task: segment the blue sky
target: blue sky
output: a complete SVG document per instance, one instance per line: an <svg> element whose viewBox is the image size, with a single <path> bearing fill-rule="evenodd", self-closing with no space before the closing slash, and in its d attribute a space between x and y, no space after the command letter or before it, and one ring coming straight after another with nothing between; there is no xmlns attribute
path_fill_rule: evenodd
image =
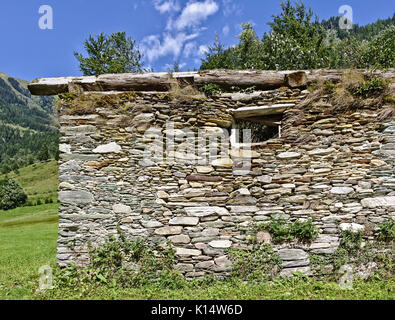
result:
<svg viewBox="0 0 395 320"><path fill-rule="evenodd" d="M77 62L73 55L74 51L83 52L83 42L89 35L101 32L110 33L118 31L124 31L139 43L145 55L146 66L150 66L156 71L167 71L167 67L178 59L184 71L200 67L200 61L207 46L213 43L216 31L225 45L237 44L237 36L240 32L240 24L244 22L252 22L259 37L269 30L268 23L272 15L279 13L281 0L144 0L115 0L109 1L91 0L3 0L0 3L0 71L22 79L31 80L38 77L81 75ZM391 0L333 0L329 1L319 0L305 0L304 3L309 7L322 19L338 15L339 8L343 5L349 5L353 10L354 23L362 25L392 16L395 11L395 2ZM38 9L43 5L50 5L53 10L53 30L41 30L38 23L41 16Z"/></svg>

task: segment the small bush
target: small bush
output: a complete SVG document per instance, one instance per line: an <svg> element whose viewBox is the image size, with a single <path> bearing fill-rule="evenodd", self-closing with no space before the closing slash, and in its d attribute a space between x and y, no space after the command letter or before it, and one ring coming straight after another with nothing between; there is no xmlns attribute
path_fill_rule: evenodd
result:
<svg viewBox="0 0 395 320"><path fill-rule="evenodd" d="M360 96L364 98L368 98L379 94L385 90L388 86L389 84L388 80L382 78L376 77L372 79L364 82L356 89L355 93Z"/></svg>
<svg viewBox="0 0 395 320"><path fill-rule="evenodd" d="M388 242L393 241L395 238L395 221L393 220L391 220L379 226L380 230L378 235L378 239L381 241Z"/></svg>
<svg viewBox="0 0 395 320"><path fill-rule="evenodd" d="M340 247L350 252L356 251L360 249L363 237L362 231L354 232L348 230L344 230L343 232L342 230L341 236Z"/></svg>
<svg viewBox="0 0 395 320"><path fill-rule="evenodd" d="M266 228L272 236L273 241L277 243L280 242L286 241L290 241L294 239L293 235L291 233L290 227L285 221L280 219L278 220L272 219L270 222L261 226L262 227Z"/></svg>
<svg viewBox="0 0 395 320"><path fill-rule="evenodd" d="M318 234L318 230L313 224L311 219L306 221L296 221L291 224L287 224L284 220L279 219L279 220L273 219L268 223L258 225L256 229L259 230L265 229L271 234L273 242L277 243L287 241L291 241L297 239L302 242L311 242L316 238Z"/></svg>
<svg viewBox="0 0 395 320"><path fill-rule="evenodd" d="M274 277L280 269L281 265L281 258L275 253L270 245L265 244L260 246L256 246L251 250L229 249L227 253L232 262L232 277L238 278L244 280L267 280Z"/></svg>
<svg viewBox="0 0 395 320"><path fill-rule="evenodd" d="M7 179L9 180L4 180L0 181L0 210L8 210L16 208L25 204L27 200L27 196L23 189L17 180L11 179Z"/></svg>
<svg viewBox="0 0 395 320"><path fill-rule="evenodd" d="M208 83L205 84L198 90L204 93L208 96L217 95L223 93L222 89L216 84Z"/></svg>
<svg viewBox="0 0 395 320"><path fill-rule="evenodd" d="M299 221L295 221L291 226L291 234L301 241L304 242L308 242L313 240L317 238L318 232L317 228L313 225L311 218L310 220L303 222Z"/></svg>
<svg viewBox="0 0 395 320"><path fill-rule="evenodd" d="M325 93L332 94L336 92L337 86L337 85L330 81L328 81L324 83L323 88L325 92Z"/></svg>

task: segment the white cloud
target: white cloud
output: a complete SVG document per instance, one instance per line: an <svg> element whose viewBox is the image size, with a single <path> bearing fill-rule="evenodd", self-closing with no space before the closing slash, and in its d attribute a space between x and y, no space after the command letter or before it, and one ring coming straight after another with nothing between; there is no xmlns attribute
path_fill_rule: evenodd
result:
<svg viewBox="0 0 395 320"><path fill-rule="evenodd" d="M194 42L190 42L185 45L184 49L183 54L185 58L189 58L191 55L192 54L196 53L197 49L197 44L194 40Z"/></svg>
<svg viewBox="0 0 395 320"><path fill-rule="evenodd" d="M171 54L176 58L180 55L185 43L198 37L199 33L187 34L182 32L174 36L168 33L163 34L162 42L159 35L151 35L143 39L141 45L141 49L146 56L150 62L154 61L163 56Z"/></svg>
<svg viewBox="0 0 395 320"><path fill-rule="evenodd" d="M208 46L206 45L200 45L199 47L199 51L201 55L205 55L208 51Z"/></svg>
<svg viewBox="0 0 395 320"><path fill-rule="evenodd" d="M238 3L234 3L234 1L232 0L222 0L222 5L223 9L222 11L225 17L227 17L233 15L238 15L242 13L242 8L240 4Z"/></svg>
<svg viewBox="0 0 395 320"><path fill-rule="evenodd" d="M153 2L155 9L161 13L162 14L170 12L176 12L180 10L181 9L179 4L178 1L174 0L154 0Z"/></svg>
<svg viewBox="0 0 395 320"><path fill-rule="evenodd" d="M204 21L211 15L215 14L219 8L218 4L212 0L205 0L204 2L200 2L196 1L188 2L186 6L183 10L181 14L169 27L174 27L178 30L182 30L188 27L196 27Z"/></svg>
<svg viewBox="0 0 395 320"><path fill-rule="evenodd" d="M150 2L159 13L167 15L167 19L166 28L164 32L160 34L156 34L145 37L140 44L140 48L145 55L149 63L151 63L162 57L172 55L175 61L181 56L185 58L195 58L203 56L208 47L204 45L199 46L198 42L193 40L200 36L206 28L201 24L211 16L218 12L219 6L216 0L190 0L182 7L179 0L151 0Z"/></svg>
<svg viewBox="0 0 395 320"><path fill-rule="evenodd" d="M225 25L222 30L223 35L226 36L229 34L230 30L230 29L229 25Z"/></svg>

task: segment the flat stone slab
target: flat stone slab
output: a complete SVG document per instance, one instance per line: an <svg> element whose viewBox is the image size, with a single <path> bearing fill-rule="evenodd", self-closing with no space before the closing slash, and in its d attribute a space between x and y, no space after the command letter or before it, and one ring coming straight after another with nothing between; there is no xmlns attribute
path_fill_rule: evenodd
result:
<svg viewBox="0 0 395 320"><path fill-rule="evenodd" d="M211 164L212 166L220 168L232 168L234 163L233 162L230 158L222 158L220 159L214 160Z"/></svg>
<svg viewBox="0 0 395 320"><path fill-rule="evenodd" d="M183 256L199 256L203 253L202 252L201 250L193 249L180 248L176 248L176 255Z"/></svg>
<svg viewBox="0 0 395 320"><path fill-rule="evenodd" d="M60 144L59 147L59 151L63 153L71 154L71 145L67 144Z"/></svg>
<svg viewBox="0 0 395 320"><path fill-rule="evenodd" d="M75 191L60 191L58 194L59 201L62 203L73 204L88 204L92 203L94 199L93 195L89 192L85 191L79 191L73 190Z"/></svg>
<svg viewBox="0 0 395 320"><path fill-rule="evenodd" d="M229 240L215 240L210 242L209 245L214 248L230 248L232 246L232 242Z"/></svg>
<svg viewBox="0 0 395 320"><path fill-rule="evenodd" d="M230 209L233 214L240 213L254 213L259 211L259 208L256 206L229 206Z"/></svg>
<svg viewBox="0 0 395 320"><path fill-rule="evenodd" d="M277 157L280 159L293 159L300 158L301 156L301 154L297 152L283 152L285 153L280 153Z"/></svg>
<svg viewBox="0 0 395 320"><path fill-rule="evenodd" d="M118 153L122 152L122 148L117 144L115 142L111 142L111 143L105 145L101 145L94 149L93 152L96 153L102 154L109 153Z"/></svg>
<svg viewBox="0 0 395 320"><path fill-rule="evenodd" d="M309 259L305 259L303 260L289 261L285 261L282 263L282 267L284 268L288 268L303 267L309 266L310 262L310 260Z"/></svg>
<svg viewBox="0 0 395 320"><path fill-rule="evenodd" d="M171 236L168 238L172 243L177 244L186 244L190 243L191 240L189 236L187 235L182 235L182 234L180 235Z"/></svg>
<svg viewBox="0 0 395 320"><path fill-rule="evenodd" d="M262 175L264 176L258 176L257 178L258 182L260 182L264 184L268 184L272 183L273 178L272 177L267 175Z"/></svg>
<svg viewBox="0 0 395 320"><path fill-rule="evenodd" d="M219 216L225 215L229 215L229 211L225 208L221 207L207 207L201 206L203 207L186 207L185 209L188 216L199 217L203 217L215 215L221 215Z"/></svg>
<svg viewBox="0 0 395 320"><path fill-rule="evenodd" d="M150 220L148 221L142 221L141 224L146 228L154 228L161 227L164 225L158 221L154 220Z"/></svg>
<svg viewBox="0 0 395 320"><path fill-rule="evenodd" d="M278 105L264 106L260 106L244 107L232 110L235 118L238 119L243 119L251 117L260 116L276 115L281 114L287 109L291 107L295 106L295 104L276 104Z"/></svg>
<svg viewBox="0 0 395 320"><path fill-rule="evenodd" d="M304 250L300 249L281 249L283 250L279 250L278 254L283 261L287 261L304 260L308 259L308 255Z"/></svg>
<svg viewBox="0 0 395 320"><path fill-rule="evenodd" d="M209 166L197 166L196 169L198 174L206 174L210 173L214 171L213 167Z"/></svg>
<svg viewBox="0 0 395 320"><path fill-rule="evenodd" d="M169 222L170 225L191 226L196 226L199 222L199 218L197 217L176 217L172 219Z"/></svg>
<svg viewBox="0 0 395 320"><path fill-rule="evenodd" d="M349 231L353 233L358 233L360 231L364 231L365 227L362 225L354 223L341 223L339 226L340 230L345 231Z"/></svg>
<svg viewBox="0 0 395 320"><path fill-rule="evenodd" d="M330 193L335 194L341 195L345 195L351 193L355 191L353 188L349 187L333 187L330 191Z"/></svg>
<svg viewBox="0 0 395 320"><path fill-rule="evenodd" d="M386 207L390 207L395 206L395 196L388 196L390 197L385 197L367 198L362 200L361 203L363 207L369 208Z"/></svg>
<svg viewBox="0 0 395 320"><path fill-rule="evenodd" d="M319 148L308 152L309 155L316 156L321 156L328 155L334 152L336 152L336 149L332 148L324 149L319 149Z"/></svg>
<svg viewBox="0 0 395 320"><path fill-rule="evenodd" d="M120 204L114 204L112 208L114 212L114 213L119 214L130 214L132 212L131 207L126 205Z"/></svg>
<svg viewBox="0 0 395 320"><path fill-rule="evenodd" d="M159 228L155 230L155 234L164 236L171 235L178 235L182 233L183 228L180 226L164 226L166 227Z"/></svg>

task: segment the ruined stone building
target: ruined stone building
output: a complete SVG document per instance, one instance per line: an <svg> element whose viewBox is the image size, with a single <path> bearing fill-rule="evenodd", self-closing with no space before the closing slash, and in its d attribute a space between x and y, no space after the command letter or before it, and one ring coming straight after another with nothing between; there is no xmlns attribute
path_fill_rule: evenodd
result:
<svg viewBox="0 0 395 320"><path fill-rule="evenodd" d="M348 70L321 70L293 72L248 71L216 71L203 72L106 75L93 77L37 79L29 84L30 92L39 95L59 95L60 161L58 263L63 266L74 262L81 266L89 262L88 244L100 244L111 235L116 235L119 229L130 239L142 238L151 243L171 242L176 250L177 268L188 277L198 277L209 271L224 276L231 270L231 262L226 252L230 248L249 249L253 240L259 243L271 243L282 260L282 275L300 271L305 274L313 273L310 255L331 254L339 247L341 231L362 232L364 242L374 240L380 224L395 219L395 119L393 110L394 70L383 72L379 75L389 81L389 86L380 102L374 98L360 99L358 106L345 95L339 97L331 90L346 78ZM312 242L289 241L274 243L269 231L261 229L251 236L250 225L268 222L273 219L288 222L311 220L319 233ZM357 71L361 78L365 71Z"/></svg>

